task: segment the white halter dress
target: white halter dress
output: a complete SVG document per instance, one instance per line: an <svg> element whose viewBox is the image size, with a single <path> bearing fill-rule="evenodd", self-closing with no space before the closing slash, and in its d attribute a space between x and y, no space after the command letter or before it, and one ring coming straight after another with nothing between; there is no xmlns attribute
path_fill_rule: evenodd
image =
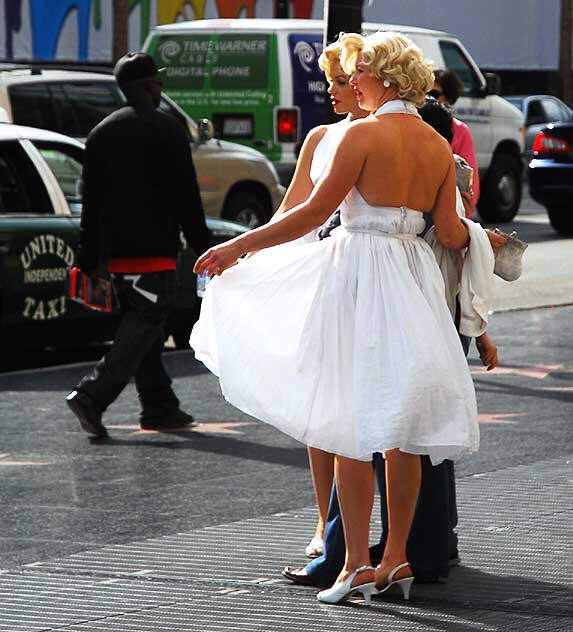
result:
<svg viewBox="0 0 573 632"><path fill-rule="evenodd" d="M341 205L341 226L326 240L265 249L227 270L208 284L199 320L193 329L190 342L197 358L219 377L223 396L240 410L270 424L307 445L355 459L370 460L373 452L397 448L413 454L428 454L434 464L479 448L475 393L464 353L447 307L442 277L431 249L419 235L425 224L422 213L410 209L369 205L354 187ZM399 101L386 104L377 114L399 111L410 113L409 104Z"/></svg>

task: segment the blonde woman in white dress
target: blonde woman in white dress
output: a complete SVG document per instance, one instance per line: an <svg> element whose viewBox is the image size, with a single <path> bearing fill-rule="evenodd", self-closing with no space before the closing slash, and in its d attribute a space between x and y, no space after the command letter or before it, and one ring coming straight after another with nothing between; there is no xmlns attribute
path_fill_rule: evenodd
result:
<svg viewBox="0 0 573 632"><path fill-rule="evenodd" d="M196 263L196 272L220 275L210 283L190 341L198 358L219 377L224 396L241 410L271 424L308 445L335 454L335 473L347 548L345 564L334 586L317 594L320 601L338 604L354 594L362 594L368 602L372 593L397 584L407 598L413 578L406 557L406 545L420 485L420 454L428 454L435 464L477 449L479 441L475 393L465 358L445 301L443 280L430 247L418 236L425 226L423 214L432 210L437 239L448 248L461 249L468 244L468 232L455 211L456 191L454 165L448 143L418 117L416 109L434 82L430 63L407 37L394 33L378 33L365 38L351 34L342 36L341 67L349 74L360 106L374 114L349 124L324 175L307 200L270 223L207 251ZM389 531L383 559L375 570L370 566L368 539L373 493L372 452L386 453ZM301 237L320 225L340 206L342 225L329 239L285 248L271 247ZM243 254L260 250L255 257L239 261Z"/></svg>
<svg viewBox="0 0 573 632"><path fill-rule="evenodd" d="M347 115L345 119L332 124L319 126L311 130L306 137L301 149L293 179L274 217L276 219L283 213L308 199L314 187L323 175L346 127L350 121L363 118L369 114L359 106L347 75L339 64L342 46L338 41L325 47L317 62L328 80L328 92L334 112L339 115ZM323 538L333 479L334 467L334 454L309 446L308 451L318 511L318 518L314 534L305 551L308 557L313 558L323 554ZM298 241L316 241L320 227L313 230Z"/></svg>

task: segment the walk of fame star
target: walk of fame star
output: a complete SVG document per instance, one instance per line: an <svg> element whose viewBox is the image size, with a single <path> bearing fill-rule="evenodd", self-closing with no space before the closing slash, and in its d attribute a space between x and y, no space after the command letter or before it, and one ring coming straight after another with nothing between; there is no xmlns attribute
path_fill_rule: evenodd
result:
<svg viewBox="0 0 573 632"><path fill-rule="evenodd" d="M197 423L190 427L184 427L167 431L162 431L163 434L168 433L184 433L223 434L239 435L244 434L243 431L238 429L241 426L255 425L255 422L247 421L224 421L222 422L217 422ZM137 424L106 424L106 428L123 431L130 431L131 435L156 433L158 431L150 430L144 430Z"/></svg>
<svg viewBox="0 0 573 632"><path fill-rule="evenodd" d="M505 424L511 424L516 423L506 418L523 416L527 413L483 413L478 415L478 422L486 424L488 423Z"/></svg>

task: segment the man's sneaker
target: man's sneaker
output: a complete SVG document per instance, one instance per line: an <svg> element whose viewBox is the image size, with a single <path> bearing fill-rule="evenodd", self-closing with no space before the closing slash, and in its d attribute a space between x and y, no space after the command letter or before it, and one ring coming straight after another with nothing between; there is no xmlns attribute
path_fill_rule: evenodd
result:
<svg viewBox="0 0 573 632"><path fill-rule="evenodd" d="M82 427L87 433L99 438L104 438L108 436L107 430L103 425L101 421L102 413L93 401L88 395L74 390L66 397L66 401L69 407L79 420Z"/></svg>
<svg viewBox="0 0 573 632"><path fill-rule="evenodd" d="M141 428L145 430L168 431L187 429L195 424L192 415L178 409L167 416L159 417L155 417L141 418L140 421Z"/></svg>

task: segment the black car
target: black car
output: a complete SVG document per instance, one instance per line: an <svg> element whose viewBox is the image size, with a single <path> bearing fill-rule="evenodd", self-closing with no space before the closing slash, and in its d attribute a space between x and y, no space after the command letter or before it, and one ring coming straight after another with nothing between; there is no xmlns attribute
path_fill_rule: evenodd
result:
<svg viewBox="0 0 573 632"><path fill-rule="evenodd" d="M530 193L532 198L546 207L552 227L559 233L565 235L573 235L573 121L568 122L549 124L540 131L535 139L533 146L533 160L529 163L528 172Z"/></svg>

